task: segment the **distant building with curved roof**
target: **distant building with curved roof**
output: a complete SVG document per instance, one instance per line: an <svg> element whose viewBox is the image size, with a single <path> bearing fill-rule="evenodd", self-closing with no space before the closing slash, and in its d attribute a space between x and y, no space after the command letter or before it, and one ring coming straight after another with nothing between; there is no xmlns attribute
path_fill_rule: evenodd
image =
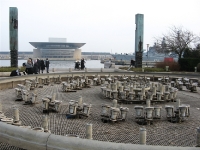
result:
<svg viewBox="0 0 200 150"><path fill-rule="evenodd" d="M82 56L81 55L81 47L87 43L68 43L65 38L49 38L49 42L28 42L36 49L33 49L33 58L49 58L52 60L80 60Z"/></svg>

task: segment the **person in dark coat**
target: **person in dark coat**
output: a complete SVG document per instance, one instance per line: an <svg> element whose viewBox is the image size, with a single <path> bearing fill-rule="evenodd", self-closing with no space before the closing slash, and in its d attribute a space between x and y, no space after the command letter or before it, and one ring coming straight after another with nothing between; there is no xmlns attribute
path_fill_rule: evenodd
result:
<svg viewBox="0 0 200 150"><path fill-rule="evenodd" d="M38 74L38 63L36 59L34 62L34 64L33 68L34 74Z"/></svg>
<svg viewBox="0 0 200 150"><path fill-rule="evenodd" d="M43 59L41 59L40 62L40 67L42 74L45 69L45 64Z"/></svg>
<svg viewBox="0 0 200 150"><path fill-rule="evenodd" d="M81 60L81 69L82 71L85 67L85 61L83 57Z"/></svg>
<svg viewBox="0 0 200 150"><path fill-rule="evenodd" d="M50 62L47 57L45 63L47 73L49 73L49 66Z"/></svg>
<svg viewBox="0 0 200 150"><path fill-rule="evenodd" d="M132 58L131 60L130 67L134 67L135 66L135 62Z"/></svg>
<svg viewBox="0 0 200 150"><path fill-rule="evenodd" d="M16 69L18 70L13 70L10 75L11 76L21 76L20 69Z"/></svg>
<svg viewBox="0 0 200 150"><path fill-rule="evenodd" d="M40 73L41 67L40 60L41 59L37 58L38 70L39 75Z"/></svg>
<svg viewBox="0 0 200 150"><path fill-rule="evenodd" d="M80 69L80 62L79 61L75 61L75 69L81 70Z"/></svg>

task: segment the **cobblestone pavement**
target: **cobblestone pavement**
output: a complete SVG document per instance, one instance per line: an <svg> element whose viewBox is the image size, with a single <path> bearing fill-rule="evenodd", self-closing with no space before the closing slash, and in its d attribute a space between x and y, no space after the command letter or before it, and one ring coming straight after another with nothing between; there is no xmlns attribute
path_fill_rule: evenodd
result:
<svg viewBox="0 0 200 150"><path fill-rule="evenodd" d="M13 118L13 107L18 107L20 114L20 119L23 125L27 126L36 127L41 127L42 121L43 112L41 99L46 95L52 95L55 91L57 94L56 99L61 100L63 102L59 113L49 113L49 128L53 134L60 135L64 136L68 134L72 134L77 135L81 138L85 138L86 123L93 123L93 140L106 141L120 143L126 143L139 144L139 128L144 127L135 122L135 113L134 106L139 104L119 104L119 106L128 107L129 110L126 122L108 123L103 123L100 116L101 110L101 104L104 103L112 105L111 100L103 98L101 91L100 86L92 86L92 88L85 88L76 92L61 92L61 85L57 84L53 86L45 86L42 88L38 89L38 99L40 103L33 105L22 105L25 103L22 101L15 101L15 93L14 89L9 89L0 91L0 101L2 102L4 114L8 117ZM159 103L155 105L162 105L162 116L161 120L154 121L152 125L145 125L147 132L147 145L179 146L184 147L188 146L192 147L196 145L196 127L198 127L200 123L200 90L198 86L198 93L191 93L189 90L179 91L178 92L177 98L180 98L182 104L190 104L190 116L185 122L179 123L171 123L166 120L166 113L164 109L165 105L175 105L175 102L169 102ZM79 96L82 96L83 102L92 104L91 114L88 118L76 119L67 119L66 114L68 110L68 102L71 100L78 100ZM23 150L9 145L4 143L0 143L0 149L3 150Z"/></svg>

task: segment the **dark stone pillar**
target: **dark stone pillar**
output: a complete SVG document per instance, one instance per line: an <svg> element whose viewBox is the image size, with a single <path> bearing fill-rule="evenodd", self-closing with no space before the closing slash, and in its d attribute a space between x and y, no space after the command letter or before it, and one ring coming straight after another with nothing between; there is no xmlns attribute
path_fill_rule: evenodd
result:
<svg viewBox="0 0 200 150"><path fill-rule="evenodd" d="M18 67L18 9L15 7L10 7L9 10L9 31L10 35L9 37L10 49L11 63L11 67Z"/></svg>
<svg viewBox="0 0 200 150"><path fill-rule="evenodd" d="M136 51L135 60L135 67L138 68L142 68L142 60L143 52L139 51L137 53Z"/></svg>

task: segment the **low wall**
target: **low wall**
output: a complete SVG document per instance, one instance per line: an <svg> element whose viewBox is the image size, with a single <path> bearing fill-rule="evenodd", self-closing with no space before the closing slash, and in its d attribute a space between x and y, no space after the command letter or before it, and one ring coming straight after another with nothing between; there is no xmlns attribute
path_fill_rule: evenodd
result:
<svg viewBox="0 0 200 150"><path fill-rule="evenodd" d="M85 139L56 135L50 133L46 133L32 130L27 128L23 128L11 125L1 122L0 123L0 141L4 143L7 143L14 146L29 150L65 150L63 149L70 150L134 150L132 149L141 150L192 150L196 150L200 148L192 147L180 147L158 146L145 145L131 144L117 143L98 141Z"/></svg>

